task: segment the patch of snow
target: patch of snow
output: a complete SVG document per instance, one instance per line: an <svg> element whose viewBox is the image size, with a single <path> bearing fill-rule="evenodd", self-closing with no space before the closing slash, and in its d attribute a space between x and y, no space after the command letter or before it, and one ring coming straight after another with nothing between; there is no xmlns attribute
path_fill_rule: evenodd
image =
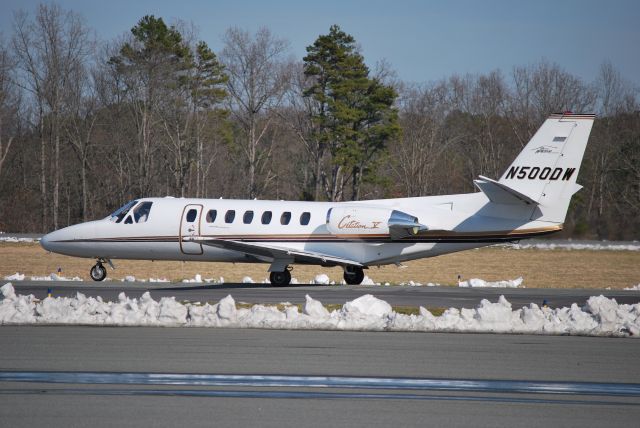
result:
<svg viewBox="0 0 640 428"><path fill-rule="evenodd" d="M32 276L29 278L33 281L83 281L82 278L76 276L71 278L67 277L61 276L55 273L52 273L48 276Z"/></svg>
<svg viewBox="0 0 640 428"><path fill-rule="evenodd" d="M21 274L17 272L15 274L7 276L4 277L4 280L15 281L23 281L25 278L25 274Z"/></svg>
<svg viewBox="0 0 640 428"><path fill-rule="evenodd" d="M411 280L407 282L403 282L398 285L402 286L418 287L422 286L422 283L415 281Z"/></svg>
<svg viewBox="0 0 640 428"><path fill-rule="evenodd" d="M507 244L501 245L505 248L518 250L521 249L556 250L579 250L602 251L640 251L640 243L622 244L618 244L609 242L589 243L579 243L565 242L555 243L549 242L547 243L529 243Z"/></svg>
<svg viewBox="0 0 640 428"><path fill-rule="evenodd" d="M248 276L244 276L246 277L243 277L241 282L244 283L254 283L254 280L250 277Z"/></svg>
<svg viewBox="0 0 640 428"><path fill-rule="evenodd" d="M325 274L317 274L311 282L313 284L329 285L331 282L329 277Z"/></svg>
<svg viewBox="0 0 640 428"><path fill-rule="evenodd" d="M517 288L521 285L523 281L523 277L519 277L513 280L505 280L501 281L491 282L476 278L473 278L467 281L459 281L458 284L459 287L472 288L481 288L485 287L496 288Z"/></svg>
<svg viewBox="0 0 640 428"><path fill-rule="evenodd" d="M307 294L305 297L306 301L303 310L303 314L307 315L311 317L319 318L323 318L329 316L329 311L323 306L321 302L312 298Z"/></svg>
<svg viewBox="0 0 640 428"><path fill-rule="evenodd" d="M393 312L392 307L386 301L378 299L370 294L366 294L352 301L345 303L342 309L344 313L355 312L368 316L383 317L387 316Z"/></svg>
<svg viewBox="0 0 640 428"><path fill-rule="evenodd" d="M169 279L165 278L150 278L147 280L151 283L166 283L170 282Z"/></svg>
<svg viewBox="0 0 640 428"><path fill-rule="evenodd" d="M376 283L369 277L365 275L365 276L362 281L360 285L380 285L380 283Z"/></svg>
<svg viewBox="0 0 640 428"><path fill-rule="evenodd" d="M183 279L182 282L185 283L203 283L202 278L200 274L196 274L193 279Z"/></svg>
<svg viewBox="0 0 640 428"><path fill-rule="evenodd" d="M636 285L631 287L624 288L624 290L635 291L640 291L640 283ZM7 279L6 276L5 279Z"/></svg>
<svg viewBox="0 0 640 428"><path fill-rule="evenodd" d="M23 237L19 238L10 236L6 237L0 237L0 242L13 243L26 243L39 242L41 238L29 238Z"/></svg>
<svg viewBox="0 0 640 428"><path fill-rule="evenodd" d="M279 309L275 306L255 305L248 309L236 307L235 300L230 295L213 305L207 303L203 305L177 302L174 297L164 297L156 302L147 291L138 299L131 299L121 292L116 302L106 302L100 297L92 298L77 292L75 297L48 297L40 301L31 296L17 295L10 282L0 288L3 298L0 302L0 324L70 324L148 326L194 326L250 328L355 330L380 331L469 332L533 334L563 334L594 336L640 337L640 303L632 305L620 304L603 296L591 296L582 309L575 304L569 307L551 309L533 304L515 310L503 295L494 303L485 299L474 309L449 308L438 318L422 306L418 315L397 314L388 303L371 295L365 295L344 304L341 309L329 312L320 302L307 295L302 313L295 305Z"/></svg>
<svg viewBox="0 0 640 428"><path fill-rule="evenodd" d="M127 275L120 281L125 282L136 282L136 280L135 276L130 275Z"/></svg>

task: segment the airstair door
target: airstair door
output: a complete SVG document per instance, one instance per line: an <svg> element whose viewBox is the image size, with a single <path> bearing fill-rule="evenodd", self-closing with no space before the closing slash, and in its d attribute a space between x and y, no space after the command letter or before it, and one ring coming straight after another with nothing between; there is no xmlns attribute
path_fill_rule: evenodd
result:
<svg viewBox="0 0 640 428"><path fill-rule="evenodd" d="M201 215L203 210L203 206L198 204L191 204L184 207L181 218L179 240L180 238L180 249L183 254L189 254L198 255L203 254L203 248L200 243L189 241L189 238L200 236L200 231Z"/></svg>

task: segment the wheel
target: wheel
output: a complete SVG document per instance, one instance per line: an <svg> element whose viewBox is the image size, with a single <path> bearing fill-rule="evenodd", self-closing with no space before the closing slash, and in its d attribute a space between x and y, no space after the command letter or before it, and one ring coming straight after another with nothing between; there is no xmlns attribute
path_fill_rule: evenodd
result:
<svg viewBox="0 0 640 428"><path fill-rule="evenodd" d="M271 272L270 275L270 281L272 285L277 286L285 286L289 284L291 280L291 276L290 271L286 270L282 272Z"/></svg>
<svg viewBox="0 0 640 428"><path fill-rule="evenodd" d="M95 281L102 281L106 278L107 274L106 269L102 264L98 263L91 268L90 273L91 278Z"/></svg>
<svg viewBox="0 0 640 428"><path fill-rule="evenodd" d="M357 285L361 284L364 278L364 273L362 267L352 267L345 270L343 275L345 282L349 285Z"/></svg>

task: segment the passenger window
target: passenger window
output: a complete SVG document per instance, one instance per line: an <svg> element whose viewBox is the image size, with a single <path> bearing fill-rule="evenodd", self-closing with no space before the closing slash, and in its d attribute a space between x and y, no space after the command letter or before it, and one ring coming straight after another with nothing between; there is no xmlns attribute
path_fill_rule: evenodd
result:
<svg viewBox="0 0 640 428"><path fill-rule="evenodd" d="M281 217L280 221L282 225L288 225L291 219L291 212L283 212L281 216Z"/></svg>
<svg viewBox="0 0 640 428"><path fill-rule="evenodd" d="M209 210L207 213L206 218L206 222L208 223L212 223L215 221L217 214L217 210Z"/></svg>
<svg viewBox="0 0 640 428"><path fill-rule="evenodd" d="M228 223L233 223L235 216L235 210L228 210L225 215L225 222Z"/></svg>
<svg viewBox="0 0 640 428"><path fill-rule="evenodd" d="M133 224L133 221L131 215L128 215L126 218L124 223L127 224Z"/></svg>
<svg viewBox="0 0 640 428"><path fill-rule="evenodd" d="M134 209L133 213L134 219L136 223L143 223L147 221L149 217L150 210L153 202L143 202Z"/></svg>
<svg viewBox="0 0 640 428"><path fill-rule="evenodd" d="M261 220L262 224L268 224L271 222L272 216L272 212L270 211L265 211L262 215L262 216Z"/></svg>
<svg viewBox="0 0 640 428"><path fill-rule="evenodd" d="M253 211L246 211L244 214L243 219L243 223L245 224L249 224L251 223L253 219L254 213Z"/></svg>
<svg viewBox="0 0 640 428"><path fill-rule="evenodd" d="M304 212L300 217L300 224L303 225L308 225L310 221L310 213L308 212Z"/></svg>
<svg viewBox="0 0 640 428"><path fill-rule="evenodd" d="M186 221L189 222L193 222L196 220L197 216L197 210L195 209L190 209L187 213L186 217Z"/></svg>

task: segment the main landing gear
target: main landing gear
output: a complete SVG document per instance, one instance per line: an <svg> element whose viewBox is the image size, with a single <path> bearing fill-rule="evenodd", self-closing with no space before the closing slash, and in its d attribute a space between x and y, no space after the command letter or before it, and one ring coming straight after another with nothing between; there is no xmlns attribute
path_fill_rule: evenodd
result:
<svg viewBox="0 0 640 428"><path fill-rule="evenodd" d="M270 273L270 281L273 286L285 286L289 284L291 280L291 274L288 266L284 271L280 272L275 272L275 271Z"/></svg>
<svg viewBox="0 0 640 428"><path fill-rule="evenodd" d="M362 283L364 276L363 268L358 266L344 266L344 273L343 277L345 281L348 285L358 285Z"/></svg>
<svg viewBox="0 0 640 428"><path fill-rule="evenodd" d="M98 260L96 264L91 268L90 273L91 278L95 281L102 281L106 278L107 274L106 268L102 265L102 260Z"/></svg>
<svg viewBox="0 0 640 428"><path fill-rule="evenodd" d="M362 283L365 275L362 267L358 266L344 266L344 279L347 284L352 285L358 285ZM272 271L270 274L270 281L272 286L285 286L290 284L291 278L290 267L287 265L284 271Z"/></svg>

